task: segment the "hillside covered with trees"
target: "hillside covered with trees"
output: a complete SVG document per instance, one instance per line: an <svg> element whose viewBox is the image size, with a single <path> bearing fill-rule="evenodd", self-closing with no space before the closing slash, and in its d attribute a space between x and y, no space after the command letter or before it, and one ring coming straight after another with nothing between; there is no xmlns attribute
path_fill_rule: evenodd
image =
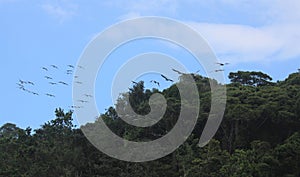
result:
<svg viewBox="0 0 300 177"><path fill-rule="evenodd" d="M30 128L22 129L11 123L7 123L0 128L0 176L32 176L58 176L89 177L93 176L118 177L128 176L159 177L169 176L180 177L219 177L229 176L236 177L284 177L300 177L300 73L292 73L283 81L272 82L272 78L266 74L259 72L238 71L229 74L230 83L226 85L227 91L227 100L225 113L222 123L213 139L201 149L198 145L198 141L209 114L211 97L209 79L198 75L192 75L197 84L200 98L200 110L197 124L188 140L175 151L167 156L154 161L139 163L127 162L114 159L97 150L85 137L80 128L73 126L72 111L67 112L59 108L55 110L56 118L46 123L36 130ZM145 89L143 80L133 86L128 93L124 93L123 97L129 97L130 104L138 114L147 114L150 108L148 102L150 96L154 93L160 93L164 95L168 104L164 118L154 125L148 128L138 128L128 124L118 117L115 108L111 107L95 121L103 119L113 132L126 139L136 141L150 141L163 136L172 129L178 118L181 103L179 92L175 84L162 91ZM124 100L121 96L116 106L125 106ZM91 123L84 126L94 126Z"/></svg>

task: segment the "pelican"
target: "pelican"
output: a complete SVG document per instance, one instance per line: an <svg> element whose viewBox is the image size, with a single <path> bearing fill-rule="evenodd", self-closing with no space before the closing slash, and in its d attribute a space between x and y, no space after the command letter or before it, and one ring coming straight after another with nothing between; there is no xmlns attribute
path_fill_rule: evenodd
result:
<svg viewBox="0 0 300 177"><path fill-rule="evenodd" d="M84 103L88 103L88 101L82 100L76 100L79 102Z"/></svg>
<svg viewBox="0 0 300 177"><path fill-rule="evenodd" d="M217 62L215 63L221 66L227 65L231 63L223 63Z"/></svg>
<svg viewBox="0 0 300 177"><path fill-rule="evenodd" d="M47 93L44 95L51 97L55 97L55 95Z"/></svg>
<svg viewBox="0 0 300 177"><path fill-rule="evenodd" d="M89 97L91 97L92 99L93 96L89 94L84 94L84 96Z"/></svg>
<svg viewBox="0 0 300 177"><path fill-rule="evenodd" d="M59 68L55 65L49 65L52 67L56 69L57 69Z"/></svg>
<svg viewBox="0 0 300 177"><path fill-rule="evenodd" d="M47 79L54 79L52 77L46 76L44 77Z"/></svg>
<svg viewBox="0 0 300 177"><path fill-rule="evenodd" d="M163 77L166 81L175 82L173 80L168 78L162 74L161 73L161 77Z"/></svg>
<svg viewBox="0 0 300 177"><path fill-rule="evenodd" d="M215 70L210 72L220 72L225 70L223 69L219 69Z"/></svg>
<svg viewBox="0 0 300 177"><path fill-rule="evenodd" d="M34 85L34 83L30 81L27 81L28 84Z"/></svg>
<svg viewBox="0 0 300 177"><path fill-rule="evenodd" d="M64 85L68 85L68 84L62 81L57 82Z"/></svg>
<svg viewBox="0 0 300 177"><path fill-rule="evenodd" d="M49 84L54 85L58 84L54 82L49 82Z"/></svg>
<svg viewBox="0 0 300 177"><path fill-rule="evenodd" d="M186 74L182 72L172 68L173 71L179 74Z"/></svg>
<svg viewBox="0 0 300 177"><path fill-rule="evenodd" d="M39 95L39 94L35 92L30 92L34 95Z"/></svg>
<svg viewBox="0 0 300 177"><path fill-rule="evenodd" d="M27 84L27 82L19 79L19 83L23 84Z"/></svg>
<svg viewBox="0 0 300 177"><path fill-rule="evenodd" d="M156 84L160 87L160 83L157 81L153 80L149 81L152 83L152 82Z"/></svg>

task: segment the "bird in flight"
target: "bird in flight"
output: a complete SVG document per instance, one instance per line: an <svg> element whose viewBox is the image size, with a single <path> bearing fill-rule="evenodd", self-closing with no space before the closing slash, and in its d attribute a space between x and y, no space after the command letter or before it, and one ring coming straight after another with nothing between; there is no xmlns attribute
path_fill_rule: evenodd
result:
<svg viewBox="0 0 300 177"><path fill-rule="evenodd" d="M59 68L55 65L49 65L52 67L56 69L57 69Z"/></svg>
<svg viewBox="0 0 300 177"><path fill-rule="evenodd" d="M44 77L47 79L54 79L52 77L46 76Z"/></svg>
<svg viewBox="0 0 300 177"><path fill-rule="evenodd" d="M34 85L34 83L30 81L27 81L28 84Z"/></svg>
<svg viewBox="0 0 300 177"><path fill-rule="evenodd" d="M43 70L47 71L49 70L45 67L42 67Z"/></svg>
<svg viewBox="0 0 300 177"><path fill-rule="evenodd" d="M218 69L213 71L211 72L220 72L225 70L223 69Z"/></svg>
<svg viewBox="0 0 300 177"><path fill-rule="evenodd" d="M79 102L84 103L88 103L88 101L82 100L76 100Z"/></svg>
<svg viewBox="0 0 300 177"><path fill-rule="evenodd" d="M71 108L82 108L82 106L77 106L73 105L75 106L68 106Z"/></svg>
<svg viewBox="0 0 300 177"><path fill-rule="evenodd" d="M58 84L54 82L49 82L49 84L54 85Z"/></svg>
<svg viewBox="0 0 300 177"><path fill-rule="evenodd" d="M182 72L172 68L173 71L179 74L186 74Z"/></svg>
<svg viewBox="0 0 300 177"><path fill-rule="evenodd" d="M156 84L160 87L160 83L157 81L153 80L149 81L152 83L152 82Z"/></svg>
<svg viewBox="0 0 300 177"><path fill-rule="evenodd" d="M33 95L37 95L38 97L39 94L35 92L31 92Z"/></svg>
<svg viewBox="0 0 300 177"><path fill-rule="evenodd" d="M25 88L23 87L25 86L20 83L16 83L19 87L20 88Z"/></svg>
<svg viewBox="0 0 300 177"><path fill-rule="evenodd" d="M134 81L130 81L133 82L131 83L138 84L138 83Z"/></svg>
<svg viewBox="0 0 300 177"><path fill-rule="evenodd" d="M44 95L51 97L55 97L55 95L47 93Z"/></svg>
<svg viewBox="0 0 300 177"><path fill-rule="evenodd" d="M62 81L57 82L64 85L68 85L68 84Z"/></svg>
<svg viewBox="0 0 300 177"><path fill-rule="evenodd" d="M87 97L91 97L92 99L93 96L89 94L83 94Z"/></svg>
<svg viewBox="0 0 300 177"><path fill-rule="evenodd" d="M19 83L22 84L27 84L27 82L19 79Z"/></svg>
<svg viewBox="0 0 300 177"><path fill-rule="evenodd" d="M168 78L162 74L161 73L161 77L163 77L166 81L175 82L173 80Z"/></svg>
<svg viewBox="0 0 300 177"><path fill-rule="evenodd" d="M68 65L68 67L73 68L75 67L72 65Z"/></svg>
<svg viewBox="0 0 300 177"><path fill-rule="evenodd" d="M227 65L231 63L223 63L217 62L215 63L221 66Z"/></svg>
<svg viewBox="0 0 300 177"><path fill-rule="evenodd" d="M83 83L79 81L77 81L74 83L81 84Z"/></svg>

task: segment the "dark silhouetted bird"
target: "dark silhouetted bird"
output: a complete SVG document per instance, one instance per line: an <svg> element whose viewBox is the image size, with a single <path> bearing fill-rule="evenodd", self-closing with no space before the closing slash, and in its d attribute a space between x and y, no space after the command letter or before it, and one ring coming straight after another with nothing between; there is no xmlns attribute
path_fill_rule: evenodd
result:
<svg viewBox="0 0 300 177"><path fill-rule="evenodd" d="M182 72L172 68L173 71L179 74L186 74Z"/></svg>
<svg viewBox="0 0 300 177"><path fill-rule="evenodd" d="M162 74L161 73L161 77L163 77L166 81L175 82L173 80L168 78Z"/></svg>
<svg viewBox="0 0 300 177"><path fill-rule="evenodd" d="M59 68L55 65L49 65L52 67L56 69L57 69Z"/></svg>
<svg viewBox="0 0 300 177"><path fill-rule="evenodd" d="M52 77L46 76L44 77L47 79L54 79Z"/></svg>
<svg viewBox="0 0 300 177"><path fill-rule="evenodd" d="M88 103L88 101L84 100L76 100L79 102L84 103Z"/></svg>
<svg viewBox="0 0 300 177"><path fill-rule="evenodd" d="M68 85L68 84L62 81L57 82L64 85Z"/></svg>
<svg viewBox="0 0 300 177"><path fill-rule="evenodd" d="M23 84L27 84L27 82L19 79L19 83Z"/></svg>
<svg viewBox="0 0 300 177"><path fill-rule="evenodd" d="M53 82L49 82L49 84L53 85L57 85L57 83Z"/></svg>
<svg viewBox="0 0 300 177"><path fill-rule="evenodd" d="M34 83L30 81L27 81L28 84L34 85Z"/></svg>
<svg viewBox="0 0 300 177"><path fill-rule="evenodd" d="M231 63L223 63L217 62L216 64L220 65L221 66L227 65Z"/></svg>
<svg viewBox="0 0 300 177"><path fill-rule="evenodd" d="M39 94L35 92L31 92L33 95L37 95L38 97Z"/></svg>
<svg viewBox="0 0 300 177"><path fill-rule="evenodd" d="M91 97L92 99L93 96L89 94L83 94L87 97Z"/></svg>
<svg viewBox="0 0 300 177"><path fill-rule="evenodd" d="M44 95L51 97L55 97L55 95L47 93Z"/></svg>
<svg viewBox="0 0 300 177"><path fill-rule="evenodd" d="M223 69L218 69L213 71L211 72L220 72L225 70Z"/></svg>
<svg viewBox="0 0 300 177"><path fill-rule="evenodd" d="M160 83L157 81L153 80L149 81L152 83L152 82L156 84L160 87Z"/></svg>

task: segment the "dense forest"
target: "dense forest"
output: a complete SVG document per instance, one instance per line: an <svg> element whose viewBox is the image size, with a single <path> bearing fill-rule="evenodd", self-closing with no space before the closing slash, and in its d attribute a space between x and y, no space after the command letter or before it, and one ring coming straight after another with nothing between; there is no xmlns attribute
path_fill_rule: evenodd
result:
<svg viewBox="0 0 300 177"><path fill-rule="evenodd" d="M230 83L226 84L227 94L227 101L225 113L222 123L213 139L206 146L199 148L198 141L209 114L211 97L209 78L198 75L192 75L197 84L200 100L200 110L197 124L188 140L171 154L157 160L139 163L121 161L110 157L95 148L86 138L79 127L73 125L72 111L65 111L60 108L55 110L56 118L46 123L36 130L29 128L23 129L12 123L7 123L0 128L0 176L11 177L29 176L34 177L58 176L87 177L97 176L114 177L132 176L155 177L176 176L189 177L223 177L227 176L238 177L284 177L300 177L300 73L292 73L283 81L273 82L271 77L261 72L238 71L229 74ZM150 90L145 88L142 80L131 88L123 97L128 96L132 107L138 114L147 114L149 110L148 100L153 93L162 93L168 102L167 110L162 120L148 128L135 127L126 123L118 117L115 107L111 107L95 121L103 119L111 130L121 137L135 141L146 141L153 140L165 135L175 125L180 109L180 95L175 84L161 91L157 89ZM121 96L116 106L122 106L124 101ZM91 123L84 126L94 126Z"/></svg>

